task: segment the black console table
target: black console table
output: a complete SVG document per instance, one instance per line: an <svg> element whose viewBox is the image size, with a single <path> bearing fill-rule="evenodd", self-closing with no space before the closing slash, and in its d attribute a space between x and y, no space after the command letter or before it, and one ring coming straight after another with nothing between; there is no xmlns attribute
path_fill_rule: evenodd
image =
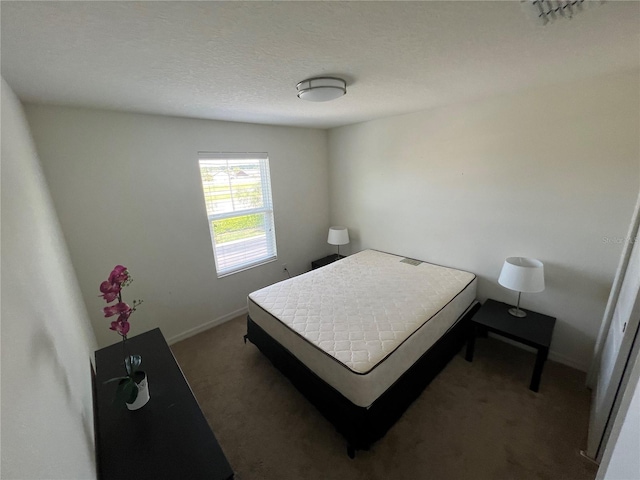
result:
<svg viewBox="0 0 640 480"><path fill-rule="evenodd" d="M228 480L233 478L233 472L160 330L156 329L128 339L127 346L130 353L142 355L141 369L147 373L150 396L149 402L139 410L133 411L112 406L116 383L103 384L106 380L123 374L123 350L121 342L99 350L95 354L96 372L95 391L96 443L98 479L193 479Z"/></svg>

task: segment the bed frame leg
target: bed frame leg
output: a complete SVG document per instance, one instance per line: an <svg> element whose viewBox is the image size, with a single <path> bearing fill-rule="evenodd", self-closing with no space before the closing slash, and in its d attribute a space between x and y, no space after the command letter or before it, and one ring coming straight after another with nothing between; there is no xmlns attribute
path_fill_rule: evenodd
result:
<svg viewBox="0 0 640 480"><path fill-rule="evenodd" d="M248 335L249 334L245 334L243 337L244 343L245 344L247 343Z"/></svg>
<svg viewBox="0 0 640 480"><path fill-rule="evenodd" d="M347 445L347 454L351 460L355 458L355 452L356 452L355 448L350 445Z"/></svg>

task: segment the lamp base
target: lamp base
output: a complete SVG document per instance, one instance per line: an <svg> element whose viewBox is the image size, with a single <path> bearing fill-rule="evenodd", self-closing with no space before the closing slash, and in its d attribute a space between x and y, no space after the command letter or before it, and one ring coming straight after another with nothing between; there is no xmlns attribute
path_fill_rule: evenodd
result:
<svg viewBox="0 0 640 480"><path fill-rule="evenodd" d="M509 314L515 317L522 318L527 316L526 312L518 308L510 308L508 311Z"/></svg>

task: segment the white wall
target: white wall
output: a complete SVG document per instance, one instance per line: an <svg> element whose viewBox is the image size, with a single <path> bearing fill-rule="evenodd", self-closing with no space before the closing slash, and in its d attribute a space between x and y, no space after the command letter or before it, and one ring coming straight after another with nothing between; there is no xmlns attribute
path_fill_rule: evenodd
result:
<svg viewBox="0 0 640 480"><path fill-rule="evenodd" d="M2 222L1 243L2 254L1 331L2 364L1 369L1 478L6 479L95 478L90 360L96 347L95 340L66 247L20 103L6 83L2 80L1 114L2 138L1 218Z"/></svg>
<svg viewBox="0 0 640 480"><path fill-rule="evenodd" d="M114 265L121 263L130 269L134 282L124 293L124 301L142 298L145 302L131 318L132 335L159 326L169 342L241 313L246 306L246 295L256 289L283 279L282 263L286 263L293 275L309 270L311 261L330 252L325 236L329 226L328 171L326 132L320 130L268 126L122 113L99 110L27 105L26 110L36 144L100 346L118 342L117 334L108 330L109 323L100 313L104 303L98 296L98 286ZM216 274L197 158L197 151L246 152L265 152L269 153L278 251L278 261L219 279Z"/></svg>
<svg viewBox="0 0 640 480"><path fill-rule="evenodd" d="M550 357L586 371L638 192L640 119L638 71L497 97L474 102L378 120L331 130L329 136L331 222L348 226L352 237L351 251L374 248L472 271L479 276L479 298L515 302L516 294L497 285L497 279L504 259L509 256L530 256L544 261L547 287L542 294L522 294L522 306L558 317Z"/></svg>

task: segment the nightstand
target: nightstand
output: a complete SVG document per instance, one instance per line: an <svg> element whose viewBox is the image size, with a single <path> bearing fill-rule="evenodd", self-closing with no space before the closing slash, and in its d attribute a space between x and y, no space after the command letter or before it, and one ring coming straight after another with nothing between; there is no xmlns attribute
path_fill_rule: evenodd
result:
<svg viewBox="0 0 640 480"><path fill-rule="evenodd" d="M333 254L317 260L316 260L311 263L312 267L312 269L316 269L330 264L345 257L346 256L335 254Z"/></svg>
<svg viewBox="0 0 640 480"><path fill-rule="evenodd" d="M480 331L489 331L537 349L536 361L530 385L531 391L538 392L543 368L547 358L556 318L523 309L528 315L522 319L509 314L508 309L512 306L494 300L488 299L477 312L471 320L471 330L468 341L466 355L466 360L470 362L473 360L476 334Z"/></svg>

